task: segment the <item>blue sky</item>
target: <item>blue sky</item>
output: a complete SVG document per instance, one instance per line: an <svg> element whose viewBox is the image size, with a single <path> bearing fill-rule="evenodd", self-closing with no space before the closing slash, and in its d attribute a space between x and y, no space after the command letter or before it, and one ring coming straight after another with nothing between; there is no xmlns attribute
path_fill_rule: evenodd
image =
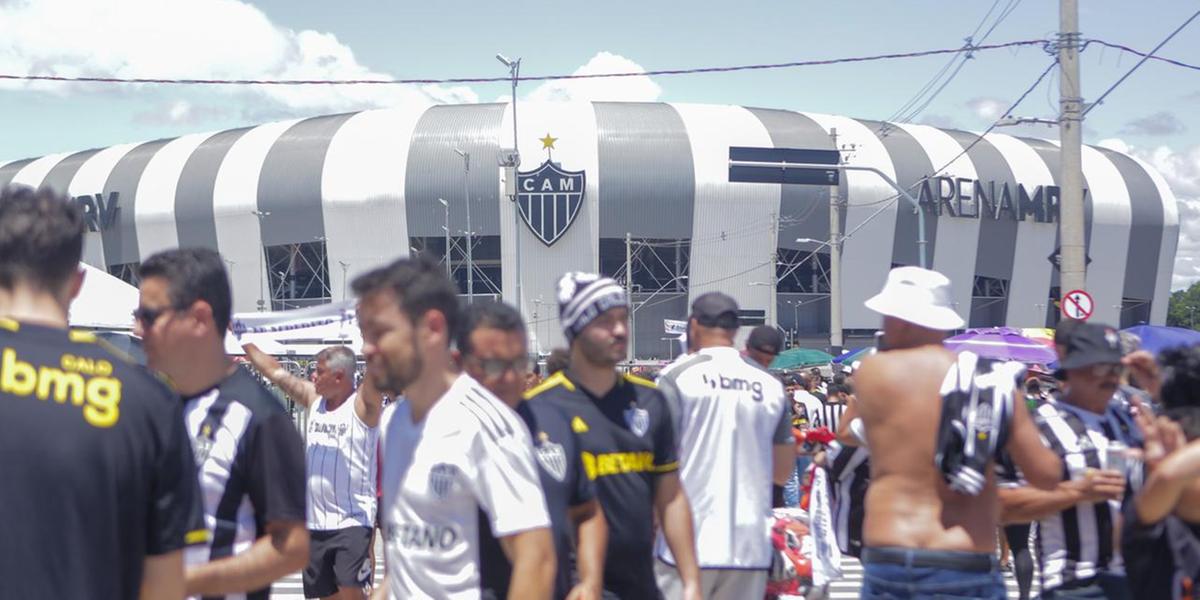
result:
<svg viewBox="0 0 1200 600"><path fill-rule="evenodd" d="M364 0L352 2L205 0L126 0L114 2L0 0L0 72L111 75L127 77L424 78L505 75L494 53L522 57L525 75L785 62L961 46L989 12L985 31L1005 6L1016 6L988 37L988 43L1051 37L1058 26L1057 1L977 0L686 2L623 1L423 2ZM413 88L201 88L168 86L36 85L0 83L0 160L242 126L271 120L406 103L493 101L507 94L507 84ZM744 104L884 119L893 115L951 59L945 56L898 61L736 73L608 80L581 85L521 85L521 95L545 98L591 98ZM1183 215L1200 217L1200 72L1150 61L1087 117L1084 140L1129 150L1156 164L1184 202ZM980 52L913 121L979 131L1028 86L1051 60L1040 48ZM1148 50L1198 8L1193 2L1086 0L1080 3L1082 35ZM1084 98L1094 99L1138 60L1133 56L1092 46L1081 59ZM1015 113L1021 116L1054 117L1058 74L1053 75ZM1200 64L1200 19L1160 51L1165 56ZM1181 240L1181 256L1200 258L1200 226ZM1183 265L1177 284L1200 277L1200 270ZM1056 138L1055 129L1039 127L1020 132Z"/></svg>

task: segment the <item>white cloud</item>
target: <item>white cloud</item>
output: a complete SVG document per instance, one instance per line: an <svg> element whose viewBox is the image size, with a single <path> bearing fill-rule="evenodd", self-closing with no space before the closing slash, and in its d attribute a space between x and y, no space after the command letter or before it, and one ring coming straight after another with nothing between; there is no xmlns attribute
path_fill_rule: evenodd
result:
<svg viewBox="0 0 1200 600"><path fill-rule="evenodd" d="M195 0L188 2L164 2L160 0L123 0L119 2L92 2L85 0L39 0L0 4L0 72L44 75L229 79L391 79L391 75L373 70L357 61L352 50L330 33L310 30L294 31L273 23L262 11L239 0ZM164 102L162 119L169 122L191 122L199 115L210 114L217 108L238 110L244 115L305 115L399 105L478 101L477 95L467 87L377 85L349 86L225 86L201 90L142 86L5 82L0 89L25 88L67 95L107 93L137 94L171 98ZM173 98L195 93L214 95L213 106L199 106Z"/></svg>
<svg viewBox="0 0 1200 600"><path fill-rule="evenodd" d="M614 101L647 102L659 100L663 89L647 75L635 75L626 77L581 79L552 81L542 83L524 98L535 101ZM645 73L645 69L637 63L625 57L602 50L596 54L585 64L574 71L573 75L585 75L615 73ZM508 102L509 96L500 96L499 101Z"/></svg>
<svg viewBox="0 0 1200 600"><path fill-rule="evenodd" d="M1003 115L1009 104L1002 100L997 98L985 97L978 97L967 101L966 105L980 118L989 121L994 121L998 119Z"/></svg>
<svg viewBox="0 0 1200 600"><path fill-rule="evenodd" d="M1172 290L1184 288L1200 280L1200 145L1193 146L1183 151L1177 151L1167 146L1160 146L1152 148L1140 148L1118 138L1104 139L1097 145L1131 154L1146 161L1162 175L1178 200L1180 232L1178 248L1171 286Z"/></svg>

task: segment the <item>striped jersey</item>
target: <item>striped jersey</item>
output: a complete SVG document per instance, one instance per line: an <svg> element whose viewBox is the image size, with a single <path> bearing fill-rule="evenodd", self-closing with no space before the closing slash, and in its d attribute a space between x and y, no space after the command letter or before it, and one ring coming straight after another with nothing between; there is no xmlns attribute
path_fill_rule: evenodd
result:
<svg viewBox="0 0 1200 600"><path fill-rule="evenodd" d="M865 518L865 497L870 481L869 451L864 447L845 446L837 442L832 442L829 447L827 460L835 536L842 553L857 557L861 555L863 540L863 525Z"/></svg>
<svg viewBox="0 0 1200 600"><path fill-rule="evenodd" d="M356 394L352 394L335 409L329 410L325 398L318 398L308 413L306 440L306 460L308 479L307 527L315 531L331 531L354 527L373 527L375 523L376 499L375 495L377 430L362 422L356 411Z"/></svg>
<svg viewBox="0 0 1200 600"><path fill-rule="evenodd" d="M1043 590L1051 590L1071 582L1094 577L1100 573L1123 574L1124 569L1116 535L1122 503L1118 500L1094 503L1081 503L1038 521L1036 542ZM1111 442L1119 441L1130 447L1140 447L1140 441L1124 433L1137 429L1124 405L1114 399L1104 414L1097 414L1059 400L1039 403L1034 416L1043 440L1062 458L1067 477L1080 477L1088 469L1102 469L1107 467L1106 450Z"/></svg>
<svg viewBox="0 0 1200 600"><path fill-rule="evenodd" d="M460 374L448 391L430 408L422 421L414 423L410 400L398 399L378 442L383 464L381 512L390 599L414 598L480 599L480 509L496 537L505 537L527 530L550 527L550 521L538 476L529 432L519 416L467 374Z"/></svg>
<svg viewBox="0 0 1200 600"><path fill-rule="evenodd" d="M305 468L303 443L291 419L279 401L244 369L238 368L216 386L184 400L184 422L191 439L199 477L206 525L210 533L208 544L189 547L184 555L187 565L196 565L244 552L262 535L268 522L305 521ZM266 600L270 592L267 588L224 597L229 600Z"/></svg>
<svg viewBox="0 0 1200 600"><path fill-rule="evenodd" d="M780 380L743 357L734 347L712 347L699 350L688 360L660 379L658 385L671 406L678 406L677 429L682 485L691 503L699 565L703 568L769 569L773 551L767 534L771 516L771 487L773 475L773 445L793 443L787 399ZM660 531L656 555L669 564L675 563Z"/></svg>

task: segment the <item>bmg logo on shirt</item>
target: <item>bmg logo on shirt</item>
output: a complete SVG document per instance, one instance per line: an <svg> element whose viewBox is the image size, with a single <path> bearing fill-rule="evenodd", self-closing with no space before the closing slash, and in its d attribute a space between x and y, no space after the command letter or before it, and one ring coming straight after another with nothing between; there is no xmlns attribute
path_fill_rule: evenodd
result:
<svg viewBox="0 0 1200 600"><path fill-rule="evenodd" d="M451 525L436 525L424 523L403 523L399 524L388 524L386 533L387 541L394 543L398 543L402 548L412 550L432 550L445 551L451 549L461 537L455 527Z"/></svg>
<svg viewBox="0 0 1200 600"><path fill-rule="evenodd" d="M702 377L703 381L713 389L718 389L738 391L747 391L752 392L753 398L757 403L763 401L763 389L762 382L758 381L749 381L741 378L718 375L714 378L710 378L706 373Z"/></svg>
<svg viewBox="0 0 1200 600"><path fill-rule="evenodd" d="M121 398L121 380L110 376L113 371L112 364L106 360L80 357L69 354L62 355L59 368L43 365L34 366L32 363L20 360L15 349L6 347L0 355L0 392L21 396L31 396L42 401L48 401L52 398L56 404L64 405L68 402L77 407L81 407L84 420L93 427L107 428L116 424L119 418L118 404Z"/></svg>

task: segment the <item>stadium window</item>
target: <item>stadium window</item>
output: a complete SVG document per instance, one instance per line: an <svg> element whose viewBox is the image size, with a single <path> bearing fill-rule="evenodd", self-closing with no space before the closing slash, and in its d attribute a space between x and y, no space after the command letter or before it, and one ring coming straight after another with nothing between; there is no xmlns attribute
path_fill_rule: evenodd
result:
<svg viewBox="0 0 1200 600"><path fill-rule="evenodd" d="M271 295L271 310L286 310L324 304L332 301L325 241L321 240L303 243L287 244L266 247L267 272Z"/></svg>
<svg viewBox="0 0 1200 600"><path fill-rule="evenodd" d="M138 274L140 263L136 262L113 264L107 266L107 272L117 278L135 287L139 285L140 281Z"/></svg>

